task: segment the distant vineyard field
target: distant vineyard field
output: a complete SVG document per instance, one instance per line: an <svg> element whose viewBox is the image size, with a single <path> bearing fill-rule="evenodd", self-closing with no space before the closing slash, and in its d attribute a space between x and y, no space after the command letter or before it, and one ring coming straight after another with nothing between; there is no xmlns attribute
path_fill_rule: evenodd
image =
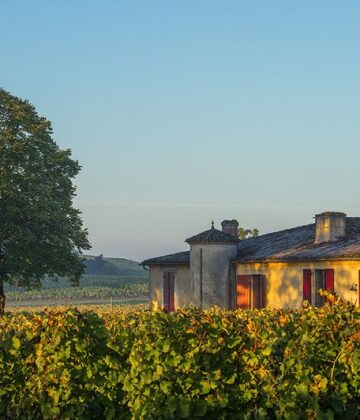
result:
<svg viewBox="0 0 360 420"><path fill-rule="evenodd" d="M145 285L149 283L148 277L140 276L131 276L109 275L85 275L80 279L79 286L82 287L96 287L119 288L123 287L130 284L143 284ZM68 279L60 278L54 281L47 278L42 281L42 289L57 289L68 288L73 290L75 288L66 280ZM26 289L20 288L6 284L5 285L5 289L7 296L9 292L15 291L22 292L26 291Z"/></svg>
<svg viewBox="0 0 360 420"><path fill-rule="evenodd" d="M132 302L136 300L140 302L147 302L149 294L149 283L148 272L141 267L137 262L120 258L105 259L110 264L112 264L112 268L116 267L117 274L106 274L102 273L92 274L84 274L80 280L79 286L73 287L66 278L62 278L52 279L47 277L42 280L40 289L33 290L29 290L5 284L5 291L8 304L17 306L22 305L28 306L36 304L55 305L62 302L85 304L104 301L110 298L122 303L127 299ZM87 259L91 259L95 257L88 256Z"/></svg>
<svg viewBox="0 0 360 420"><path fill-rule="evenodd" d="M116 287L101 287L97 286L87 287L80 287L52 288L46 289L22 291L9 291L7 294L7 300L10 302L16 302L53 300L76 300L96 298L98 299L113 298L121 299L132 298L148 298L149 288L147 283L136 283L134 284L126 284Z"/></svg>
<svg viewBox="0 0 360 420"><path fill-rule="evenodd" d="M122 287L128 284L148 284L148 277L140 276L118 275L100 275L96 274L94 275L83 275L79 282L79 286L84 287L106 287L115 288ZM49 279L45 279L42 283L42 287L45 289L52 288L73 288L66 279L60 279L55 282Z"/></svg>

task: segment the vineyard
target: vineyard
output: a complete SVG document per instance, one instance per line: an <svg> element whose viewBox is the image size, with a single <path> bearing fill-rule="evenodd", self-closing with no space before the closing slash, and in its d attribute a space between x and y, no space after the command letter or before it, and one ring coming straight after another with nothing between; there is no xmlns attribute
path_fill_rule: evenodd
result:
<svg viewBox="0 0 360 420"><path fill-rule="evenodd" d="M193 308L167 314L162 312L120 308L89 310L66 309L33 313L16 311L5 315L0 321L0 417L5 418L78 418L82 419L155 418L259 419L296 418L326 419L339 418L360 418L360 308L340 303L318 309L307 307L300 311L283 310L227 311L218 309L204 310Z"/></svg>
<svg viewBox="0 0 360 420"><path fill-rule="evenodd" d="M56 301L90 299L93 298L103 299L110 298L110 297L119 299L132 298L148 298L149 287L147 283L134 284L124 284L116 288L114 287L103 287L99 286L56 288L22 291L11 291L7 293L7 297L8 301L13 302L37 301L48 300Z"/></svg>
<svg viewBox="0 0 360 420"><path fill-rule="evenodd" d="M149 285L148 272L143 269L137 262L121 258L104 258L87 256L85 261L93 263L92 267L92 271L96 271L96 274L84 274L81 278L78 286L74 287L70 284L67 278L58 277L55 279L45 276L41 281L41 287L38 289L33 289L29 290L24 287L16 287L15 285L5 284L5 292L9 306L16 306L20 304L27 306L34 305L51 305L65 302L69 304L76 302L86 304L90 302L99 302L113 300L115 304L136 301L143 302L148 300L149 292ZM106 269L116 274L110 274L104 273ZM96 266L96 261L101 267Z"/></svg>
<svg viewBox="0 0 360 420"><path fill-rule="evenodd" d="M148 283L148 276L135 276L113 275L83 275L79 283L79 287L114 287L112 288L120 287L127 284L135 284ZM69 288L73 289L73 287L66 278L58 278L56 282L46 277L42 280L41 285L41 289L60 288ZM6 284L5 287L6 292L13 291L24 291L25 289L13 286Z"/></svg>

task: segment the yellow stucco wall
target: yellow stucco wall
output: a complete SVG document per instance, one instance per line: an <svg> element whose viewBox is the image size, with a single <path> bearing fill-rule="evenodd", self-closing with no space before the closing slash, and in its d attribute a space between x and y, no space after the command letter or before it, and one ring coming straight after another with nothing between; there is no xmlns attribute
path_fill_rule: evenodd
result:
<svg viewBox="0 0 360 420"><path fill-rule="evenodd" d="M249 275L256 274L262 274L266 276L266 306L270 308L297 308L301 307L303 299L303 269L326 269L330 268L334 269L334 284L335 290L344 300L359 304L358 299L358 292L349 290L353 284L358 285L358 281L360 266L360 261L344 261L324 262L318 261L316 262L278 263L238 263L236 267L236 274L239 275L245 274Z"/></svg>
<svg viewBox="0 0 360 420"><path fill-rule="evenodd" d="M175 308L191 305L192 293L190 274L190 270L188 266L179 266L174 267L174 266L165 267L157 266L151 266L149 275L150 279L150 302L156 301L159 306L163 307L163 271L175 271L175 283L174 281L175 294L174 298Z"/></svg>

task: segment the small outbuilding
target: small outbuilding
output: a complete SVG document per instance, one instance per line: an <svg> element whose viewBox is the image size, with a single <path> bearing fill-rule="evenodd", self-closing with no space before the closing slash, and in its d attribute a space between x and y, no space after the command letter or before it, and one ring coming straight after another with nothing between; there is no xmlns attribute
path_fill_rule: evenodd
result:
<svg viewBox="0 0 360 420"><path fill-rule="evenodd" d="M169 311L175 310L180 307L193 305L207 308L214 305L229 309L241 308L245 309L264 308L299 308L305 299L315 306L324 305L324 299L319 293L319 289L335 292L345 300L358 304L360 299L360 217L348 217L342 212L324 212L315 216L315 223L275 232L244 240L238 240L238 222L234 220L223 220L221 230L216 229L212 223L211 228L194 236L189 237L186 241L190 246L191 250L144 260L141 265L150 269L150 300Z"/></svg>

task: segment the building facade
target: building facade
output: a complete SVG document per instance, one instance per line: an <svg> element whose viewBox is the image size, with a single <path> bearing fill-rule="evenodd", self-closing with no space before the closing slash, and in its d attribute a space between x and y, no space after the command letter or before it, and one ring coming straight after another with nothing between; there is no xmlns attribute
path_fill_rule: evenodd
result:
<svg viewBox="0 0 360 420"><path fill-rule="evenodd" d="M206 308L216 305L226 309L283 308L300 308L305 299L315 306L321 306L324 302L319 293L319 289L334 292L347 301L358 304L360 299L360 218L347 216L339 212L325 212L315 216L315 223L284 230L244 240L238 240L238 223L235 219L222 221L222 230L215 229L213 223L210 229L185 240L191 246L189 251L154 258L143 261L142 265L150 271L150 300L169 311L192 305Z"/></svg>

